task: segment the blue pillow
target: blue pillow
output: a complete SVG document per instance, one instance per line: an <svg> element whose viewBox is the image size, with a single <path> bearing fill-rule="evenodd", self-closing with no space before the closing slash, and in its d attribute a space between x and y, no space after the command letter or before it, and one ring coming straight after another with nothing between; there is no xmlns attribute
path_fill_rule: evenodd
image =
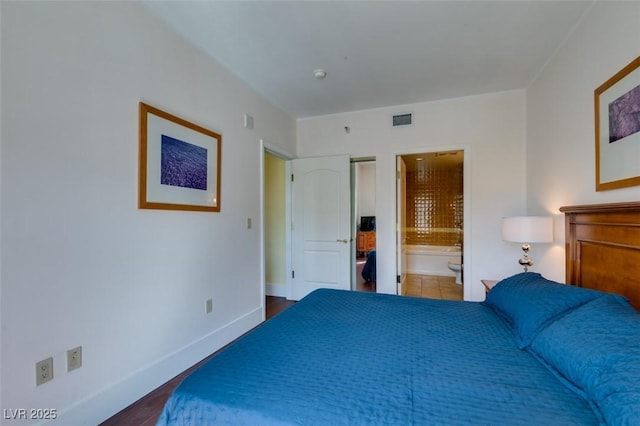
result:
<svg viewBox="0 0 640 426"><path fill-rule="evenodd" d="M513 276L500 281L487 295L485 303L511 324L516 334L516 343L520 349L526 348L540 331L556 319L564 315L570 311L590 301L603 296L604 293L573 286L561 284L546 279L537 273L525 272Z"/></svg>
<svg viewBox="0 0 640 426"><path fill-rule="evenodd" d="M579 307L553 323L539 333L530 346L530 351L543 360L545 364L583 391L591 405L600 413L609 425L640 425L640 315L621 296L607 295Z"/></svg>

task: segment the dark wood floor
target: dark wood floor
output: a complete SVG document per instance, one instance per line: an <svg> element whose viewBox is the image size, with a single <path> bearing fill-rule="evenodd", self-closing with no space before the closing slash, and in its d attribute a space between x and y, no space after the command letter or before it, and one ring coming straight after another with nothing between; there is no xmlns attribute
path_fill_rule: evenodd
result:
<svg viewBox="0 0 640 426"><path fill-rule="evenodd" d="M144 426L155 425L165 403L171 393L183 379L195 369L214 355L214 353L200 362L142 398L130 406L126 408L101 424L101 426ZM266 318L268 319L295 303L284 298L267 296L266 301Z"/></svg>

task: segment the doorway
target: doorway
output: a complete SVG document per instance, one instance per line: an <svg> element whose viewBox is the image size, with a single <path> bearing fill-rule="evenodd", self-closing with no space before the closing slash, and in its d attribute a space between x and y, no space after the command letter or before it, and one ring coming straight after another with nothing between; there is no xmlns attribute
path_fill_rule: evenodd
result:
<svg viewBox="0 0 640 426"><path fill-rule="evenodd" d="M298 300L302 294L297 294L295 283L304 281L304 272L293 270L295 247L293 224L294 199L301 201L300 197L293 196L293 187L305 179L293 179L295 163L306 159L297 159L261 140L261 160L263 185L261 190L262 264L262 288L265 296ZM376 178L375 157L347 159L347 163L351 162L349 193L350 205L349 212L351 238L347 235L334 241L347 243L351 240L347 263L351 266L347 286L353 290L369 291L376 292L377 265L373 262L372 270L373 274L369 280L362 278L362 270L366 264L366 259L374 257L376 244L375 231L375 186ZM372 235L356 253L358 232L361 230ZM327 204L338 205L335 203L321 203L324 207L310 210L324 211ZM316 264L320 263L299 261L297 265ZM323 267L319 269L336 272L335 268ZM364 261L362 265L356 264L357 256ZM317 217L326 219L333 216L324 214ZM283 256L281 247L283 239L285 248ZM306 222L298 220L298 227L300 232L300 224ZM323 162L327 157L315 159ZM327 179L323 177L322 182L326 183ZM311 202L318 197L312 196ZM315 276L313 282L319 282ZM368 255L374 251L373 257ZM326 171L326 167L321 168Z"/></svg>
<svg viewBox="0 0 640 426"><path fill-rule="evenodd" d="M407 296L454 300L464 300L464 219L465 215L464 160L464 150L448 150L442 151L398 155L398 188L402 188L403 195L398 189L397 199L398 207L398 276L404 278L399 283L399 293Z"/></svg>
<svg viewBox="0 0 640 426"><path fill-rule="evenodd" d="M288 295L286 265L287 242L286 237L286 222L287 218L286 211L287 207L286 198L286 185L287 181L286 160L266 150L264 154L264 172L263 176L264 182L263 218L264 222L264 269L265 291L267 296L285 297Z"/></svg>
<svg viewBox="0 0 640 426"><path fill-rule="evenodd" d="M376 162L374 158L351 159L352 226L354 243L352 253L352 290L371 292L376 292L377 273L376 250L376 217L375 213L376 205L375 198L376 186Z"/></svg>

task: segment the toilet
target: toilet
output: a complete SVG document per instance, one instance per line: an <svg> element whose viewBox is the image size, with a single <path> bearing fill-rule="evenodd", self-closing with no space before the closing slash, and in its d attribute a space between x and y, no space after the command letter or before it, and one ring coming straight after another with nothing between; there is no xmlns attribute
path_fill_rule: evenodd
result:
<svg viewBox="0 0 640 426"><path fill-rule="evenodd" d="M448 261L448 268L456 273L456 284L462 285L462 265L460 260L456 259L452 259Z"/></svg>

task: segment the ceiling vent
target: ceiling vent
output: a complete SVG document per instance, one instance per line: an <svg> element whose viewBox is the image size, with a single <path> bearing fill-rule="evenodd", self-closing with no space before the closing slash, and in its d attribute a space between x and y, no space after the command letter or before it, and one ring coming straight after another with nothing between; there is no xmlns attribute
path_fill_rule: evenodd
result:
<svg viewBox="0 0 640 426"><path fill-rule="evenodd" d="M409 126L413 125L413 114L411 113L407 113L403 114L393 115L392 126L394 127L405 126Z"/></svg>

